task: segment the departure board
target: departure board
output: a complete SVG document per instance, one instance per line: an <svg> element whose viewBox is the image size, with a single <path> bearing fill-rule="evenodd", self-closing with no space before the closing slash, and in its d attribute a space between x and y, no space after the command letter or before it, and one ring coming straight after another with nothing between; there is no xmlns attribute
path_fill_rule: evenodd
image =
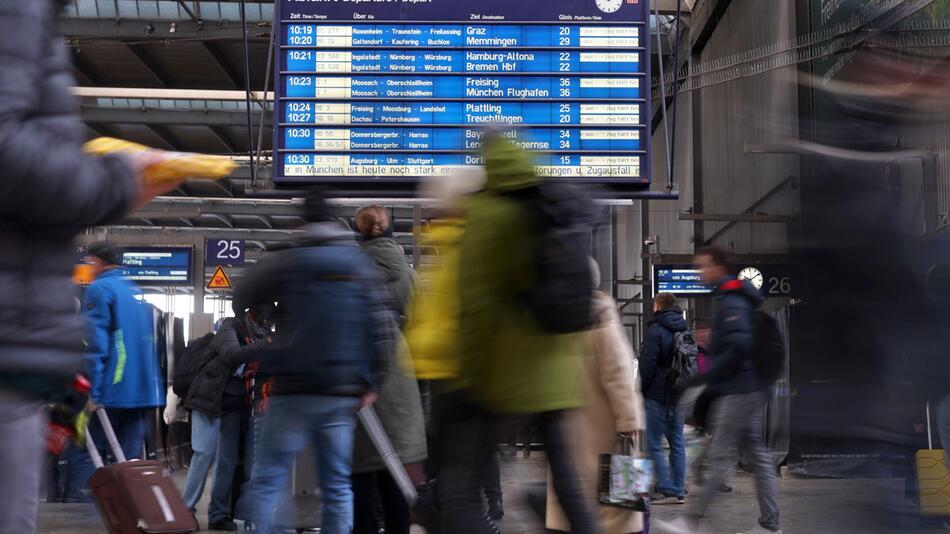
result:
<svg viewBox="0 0 950 534"><path fill-rule="evenodd" d="M280 185L307 183L346 183L408 184L424 177L450 175L462 167L482 165L479 146L487 128L504 130L516 143L534 152L539 175L639 189L649 185L650 154L649 11L647 0L278 0L275 11L278 31L275 77L274 181Z"/></svg>

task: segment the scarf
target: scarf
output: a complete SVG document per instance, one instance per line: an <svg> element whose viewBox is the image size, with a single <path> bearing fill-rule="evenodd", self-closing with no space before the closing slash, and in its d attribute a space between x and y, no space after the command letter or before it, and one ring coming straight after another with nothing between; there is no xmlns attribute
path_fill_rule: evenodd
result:
<svg viewBox="0 0 950 534"><path fill-rule="evenodd" d="M249 314L245 314L243 318L243 325L248 333L248 336L254 341L265 338L270 331L252 318Z"/></svg>

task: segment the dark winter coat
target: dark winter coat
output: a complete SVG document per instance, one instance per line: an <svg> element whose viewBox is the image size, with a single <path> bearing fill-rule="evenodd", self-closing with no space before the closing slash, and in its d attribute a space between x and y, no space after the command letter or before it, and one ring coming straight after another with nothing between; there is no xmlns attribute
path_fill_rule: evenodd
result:
<svg viewBox="0 0 950 534"><path fill-rule="evenodd" d="M681 308L675 306L658 312L649 324L645 338L643 348L639 357L639 370L641 374L641 386L645 398L670 406L674 405L677 401L678 394L668 385L666 377L672 361L675 334L688 330Z"/></svg>
<svg viewBox="0 0 950 534"><path fill-rule="evenodd" d="M223 412L240 408L244 387L242 379L233 376L240 364L230 363L244 360L244 354L251 354L254 349L253 345L246 345L244 329L236 319L229 318L223 321L218 331L210 342L210 348L214 355L194 378L184 401L185 408L199 411L211 417L220 417ZM230 396L239 398L226 401Z"/></svg>
<svg viewBox="0 0 950 534"><path fill-rule="evenodd" d="M364 251L374 259L382 274L395 304L397 313L401 315L405 314L417 283L417 275L410 265L403 247L392 238L380 237L362 241L361 245Z"/></svg>
<svg viewBox="0 0 950 534"><path fill-rule="evenodd" d="M234 302L238 310L267 302L278 302L277 333L272 343L258 343L231 363L260 362L260 371L274 377L273 395L327 395L360 396L371 390L378 390L378 371L387 351L392 350L395 320L378 272L372 261L360 250L351 233L335 222L306 225L305 235L290 248L273 253L250 269L235 291Z"/></svg>
<svg viewBox="0 0 950 534"><path fill-rule="evenodd" d="M122 157L85 157L80 147L86 132L79 118L77 102L69 88L76 84L71 74L70 55L61 38L55 34L55 15L59 4L50 0L3 0L0 4L0 138L0 247L0 264L0 383L19 386L35 378L37 395L83 370L83 338L87 331L82 317L75 315L75 289L70 280L77 258L73 239L83 228L118 221L131 207L137 193L137 182L132 169Z"/></svg>
<svg viewBox="0 0 950 534"><path fill-rule="evenodd" d="M425 425L419 388L413 370L403 368L398 358L398 344L404 343L402 336L397 334L380 364L379 383L379 397L375 407L381 422L402 464L412 464L424 461L427 456ZM361 246L382 273L391 297L390 301L395 313L402 315L413 292L417 276L407 261L404 250L393 239L384 237L364 241ZM386 465L361 424L356 430L352 470L355 474L384 470ZM393 322L392 326L398 333L398 326ZM409 361L402 365L410 365Z"/></svg>
<svg viewBox="0 0 950 534"><path fill-rule="evenodd" d="M752 353L754 345L754 319L753 314L763 299L761 292L745 281L741 281L733 277L727 277L720 282L713 294L713 321L710 348L713 365L711 369L701 377L708 383L712 394L719 396L741 394L763 390L768 386L762 382L755 367Z"/></svg>

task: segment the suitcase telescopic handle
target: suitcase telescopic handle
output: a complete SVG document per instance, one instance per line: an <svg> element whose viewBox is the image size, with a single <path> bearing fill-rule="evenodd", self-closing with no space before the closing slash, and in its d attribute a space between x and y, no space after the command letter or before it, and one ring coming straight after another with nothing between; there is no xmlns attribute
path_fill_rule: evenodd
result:
<svg viewBox="0 0 950 534"><path fill-rule="evenodd" d="M927 427L928 449L932 450L933 448L932 438L931 423L930 408L930 404L929 399L926 403L926 411Z"/></svg>
<svg viewBox="0 0 950 534"><path fill-rule="evenodd" d="M100 407L96 412L106 437L117 463L123 463L127 461L107 414L104 408Z"/></svg>

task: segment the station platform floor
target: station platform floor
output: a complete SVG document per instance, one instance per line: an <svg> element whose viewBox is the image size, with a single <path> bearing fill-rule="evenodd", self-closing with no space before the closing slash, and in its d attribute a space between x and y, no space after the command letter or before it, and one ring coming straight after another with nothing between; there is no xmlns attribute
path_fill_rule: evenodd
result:
<svg viewBox="0 0 950 534"><path fill-rule="evenodd" d="M850 479L844 480L814 479L787 476L779 481L784 533L805 534L823 533L838 534L896 533L918 531L913 502L903 497L904 481L895 479L861 480ZM539 534L545 532L526 503L524 495L527 488L544 479L545 471L543 453L533 453L529 459L518 458L502 463L502 483L505 500L505 518L498 523L503 534ZM753 478L748 474L739 472L733 480L734 492L719 495L712 507L709 517L714 534L730 534L742 532L754 526L758 515ZM45 534L102 534L103 528L93 504L41 503L38 532ZM685 512L683 505L653 507L653 519L664 520L672 519ZM205 497L199 505L198 519L205 528L208 485ZM943 530L946 525L934 525L922 530L937 532ZM184 480L184 472L174 473L180 487ZM412 534L422 534L425 530L414 526ZM654 522L653 534L662 534Z"/></svg>

